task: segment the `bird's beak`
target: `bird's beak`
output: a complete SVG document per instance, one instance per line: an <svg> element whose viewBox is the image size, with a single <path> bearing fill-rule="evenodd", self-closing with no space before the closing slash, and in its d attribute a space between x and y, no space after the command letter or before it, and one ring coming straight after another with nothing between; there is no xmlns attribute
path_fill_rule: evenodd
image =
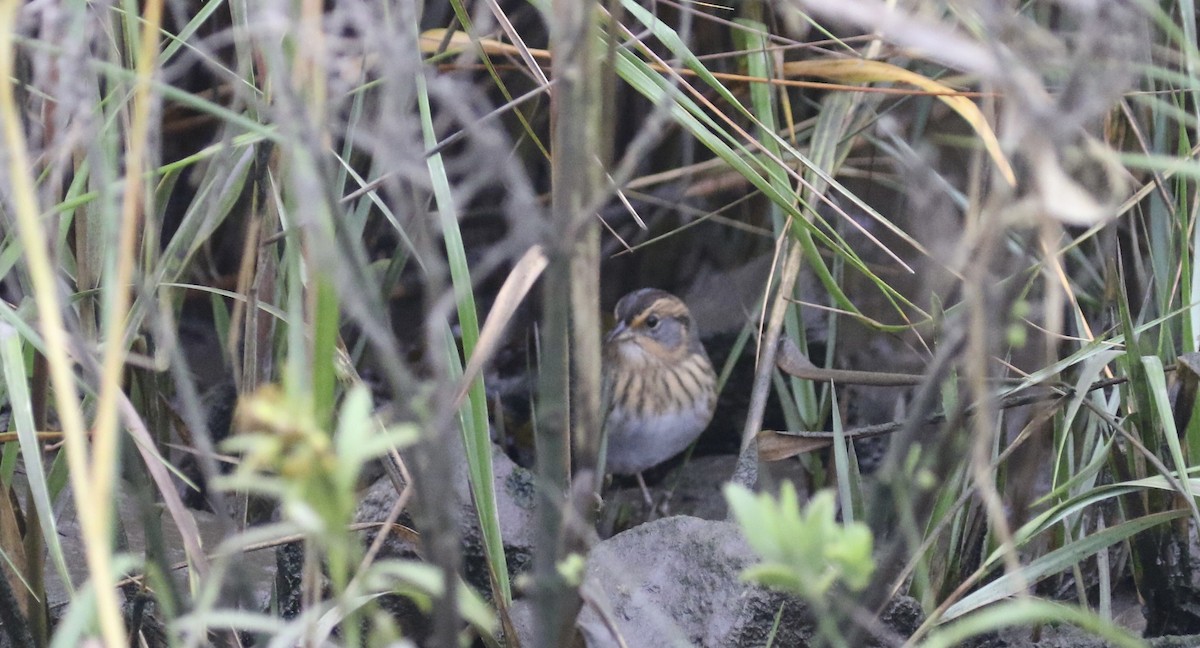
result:
<svg viewBox="0 0 1200 648"><path fill-rule="evenodd" d="M619 321L615 327L609 332L605 338L605 343L612 343L628 331L628 327L624 321Z"/></svg>

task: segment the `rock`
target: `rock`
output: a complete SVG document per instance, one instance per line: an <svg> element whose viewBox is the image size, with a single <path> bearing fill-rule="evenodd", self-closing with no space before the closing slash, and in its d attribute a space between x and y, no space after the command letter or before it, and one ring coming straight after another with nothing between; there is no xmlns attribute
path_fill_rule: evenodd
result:
<svg viewBox="0 0 1200 648"><path fill-rule="evenodd" d="M664 486L673 487L673 495L670 500L670 509L672 513L691 516L706 520L724 520L728 515L727 504L721 490L734 471L738 457L731 455L716 455L703 457L694 457L679 467L676 472L664 481ZM640 492L634 493L640 498Z"/></svg>
<svg viewBox="0 0 1200 648"><path fill-rule="evenodd" d="M516 636L520 646L535 646L535 635L536 621L534 617L533 603L528 599L517 599L509 609L509 615Z"/></svg>
<svg viewBox="0 0 1200 648"><path fill-rule="evenodd" d="M706 520L724 520L728 515L727 506L721 490L725 482L733 472L737 457L725 455L692 458L658 481L648 483L651 495L657 503L665 502L669 514L690 516ZM598 526L601 537L608 537L646 521L651 515L641 490L632 479L628 479L629 487L608 489L604 495L604 506Z"/></svg>
<svg viewBox="0 0 1200 648"><path fill-rule="evenodd" d="M534 477L532 472L515 464L502 450L492 446L495 497L502 539L510 576L520 574L531 568L537 528ZM483 540L470 494L464 465L462 479L455 482L459 485L458 501L464 503L460 517L460 528L463 545L467 580L486 591L488 587L487 563L484 554Z"/></svg>
<svg viewBox="0 0 1200 648"><path fill-rule="evenodd" d="M600 543L591 552L582 592L586 602L576 622L588 648L604 648L621 645L616 638L617 633L629 648L669 645L730 648L766 646L774 633L771 645L802 648L810 645L816 631L807 604L797 597L755 586L740 579L742 570L757 560L734 523L678 516L643 524ZM891 604L880 620L892 633L908 637L924 619L918 602L902 596Z"/></svg>
<svg viewBox="0 0 1200 648"><path fill-rule="evenodd" d="M1167 636L1150 639L1148 644L1153 648L1193 648L1200 645L1200 635L1193 635L1189 636Z"/></svg>
<svg viewBox="0 0 1200 648"><path fill-rule="evenodd" d="M620 645L613 633L618 633L630 648L655 645L683 645L721 647L765 645L775 618L782 606L781 624L774 645L804 646L813 633L805 604L796 599L747 584L740 579L741 570L751 563L753 555L735 524L680 516L645 523L597 545L592 551L584 583L585 605L576 621L588 647L596 648Z"/></svg>
<svg viewBox="0 0 1200 648"><path fill-rule="evenodd" d="M901 596L893 600L885 610L880 619L883 625L901 637L907 638L914 634L925 620L925 615L918 600L905 596Z"/></svg>
<svg viewBox="0 0 1200 648"><path fill-rule="evenodd" d="M532 473L516 465L498 448L493 446L493 469L497 508L506 557L510 573L514 577L531 567L535 533L535 499ZM465 456L460 447L455 453L457 460L453 475L444 481L455 489L452 501L458 502L458 530L462 545L464 579L480 594L490 598L491 589L482 536L470 491ZM381 522L386 519L398 495L390 477L384 476L373 483L362 493L355 515L355 523ZM381 606L401 627L406 635L419 643L427 637L429 630L427 613L406 597L388 595L380 599ZM417 547L407 538L391 532L380 550L377 558L419 559ZM404 511L399 520L401 524L412 527L414 521L409 513ZM375 540L376 532L364 534L364 544L369 545Z"/></svg>
<svg viewBox="0 0 1200 648"><path fill-rule="evenodd" d="M656 502L666 501L667 514L689 516L707 520L724 520L728 518L728 507L723 492L724 485L731 481L748 485L777 495L782 481L804 484L803 466L797 460L758 464L755 450L751 449L742 456L726 455L693 456L656 482L649 482L649 489ZM629 479L630 487L608 489L604 495L605 504L598 527L601 537L608 537L639 524L652 517L639 487Z"/></svg>
<svg viewBox="0 0 1200 648"><path fill-rule="evenodd" d="M533 473L516 465L500 449L492 446L494 485L500 526L510 573L514 575L523 572L531 565L536 531ZM466 580L482 592L490 592L490 586L482 537L469 487L465 460L455 467L455 476L445 481L455 487L455 499L459 504L459 533L462 540ZM386 476L375 481L364 493L355 515L355 523L378 522L384 520L398 495L390 479ZM411 558L416 556L415 548L405 539L391 535L381 551L381 557ZM407 514L401 518L402 523L412 524ZM375 534L368 534L365 541L370 543ZM466 456L460 452L456 456Z"/></svg>

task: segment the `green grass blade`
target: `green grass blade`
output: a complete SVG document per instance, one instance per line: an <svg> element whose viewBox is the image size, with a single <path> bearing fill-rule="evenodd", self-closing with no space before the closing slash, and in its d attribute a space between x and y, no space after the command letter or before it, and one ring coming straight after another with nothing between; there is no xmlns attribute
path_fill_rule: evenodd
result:
<svg viewBox="0 0 1200 648"><path fill-rule="evenodd" d="M484 380L481 374L472 382L461 418L471 484L491 577L498 594L506 605L511 602L511 587L501 534L494 488L494 476ZM458 222L457 211L441 156L437 154L426 159L449 262L451 278L456 299L463 349L463 357L470 358L478 341L479 325L470 274ZM424 74L417 74L418 101L426 146L433 147L437 142ZM451 366L461 375L463 365L456 354Z"/></svg>
<svg viewBox="0 0 1200 648"><path fill-rule="evenodd" d="M1143 356L1141 359L1150 393L1157 415L1160 430L1168 447L1177 473L1183 476L1188 471L1174 419L1170 395L1167 388L1164 369L1161 360L1156 356ZM1200 510L1197 510L1195 497L1188 479L1179 479L1183 495L1191 504L1189 508L1200 529Z"/></svg>
<svg viewBox="0 0 1200 648"><path fill-rule="evenodd" d="M21 451L24 458L25 472L34 505L37 509L41 533L51 558L67 592L74 590L58 534L52 497L46 479L46 468L43 463L41 443L37 440L30 394L26 378L21 339L15 330L4 324L0 324L0 361L3 365L3 374L9 393L9 401Z"/></svg>
<svg viewBox="0 0 1200 648"><path fill-rule="evenodd" d="M977 635L992 632L1003 627L1037 626L1042 624L1068 622L1101 637L1113 645L1122 648L1144 648L1145 643L1125 630L1086 610L1053 602L1030 599L1021 599L997 605L967 617L932 634L921 644L921 648L949 648L963 644L965 640Z"/></svg>
<svg viewBox="0 0 1200 648"><path fill-rule="evenodd" d="M1065 570L1091 556L1101 549L1125 540L1136 534L1159 525L1187 516L1187 511L1177 510L1152 514L1106 528L1046 554L1023 566L1019 573L1006 574L982 587L959 601L946 610L942 619L949 620L961 616L991 603L1016 594L1024 587L1045 577Z"/></svg>

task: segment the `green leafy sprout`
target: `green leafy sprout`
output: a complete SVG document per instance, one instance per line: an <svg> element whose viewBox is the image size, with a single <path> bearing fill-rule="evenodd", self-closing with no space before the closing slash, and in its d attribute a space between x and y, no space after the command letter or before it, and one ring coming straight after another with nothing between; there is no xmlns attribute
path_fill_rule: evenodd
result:
<svg viewBox="0 0 1200 648"><path fill-rule="evenodd" d="M867 584L874 569L871 532L863 523L842 524L836 520L834 493L827 490L818 493L801 509L793 483L784 481L778 498L768 493L755 494L741 485L730 484L725 487L724 494L751 547L763 561L746 569L742 576L747 580L772 588L796 593L810 601L818 601L839 582L852 591L862 590Z"/></svg>

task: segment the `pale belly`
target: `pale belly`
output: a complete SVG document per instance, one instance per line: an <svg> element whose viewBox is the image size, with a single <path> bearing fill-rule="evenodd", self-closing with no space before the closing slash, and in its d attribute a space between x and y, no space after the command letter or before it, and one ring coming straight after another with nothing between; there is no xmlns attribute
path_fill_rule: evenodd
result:
<svg viewBox="0 0 1200 648"><path fill-rule="evenodd" d="M686 449L708 425L713 412L707 402L698 407L665 414L636 421L619 410L612 411L607 422L607 447L606 472L625 475L638 473L663 462Z"/></svg>

